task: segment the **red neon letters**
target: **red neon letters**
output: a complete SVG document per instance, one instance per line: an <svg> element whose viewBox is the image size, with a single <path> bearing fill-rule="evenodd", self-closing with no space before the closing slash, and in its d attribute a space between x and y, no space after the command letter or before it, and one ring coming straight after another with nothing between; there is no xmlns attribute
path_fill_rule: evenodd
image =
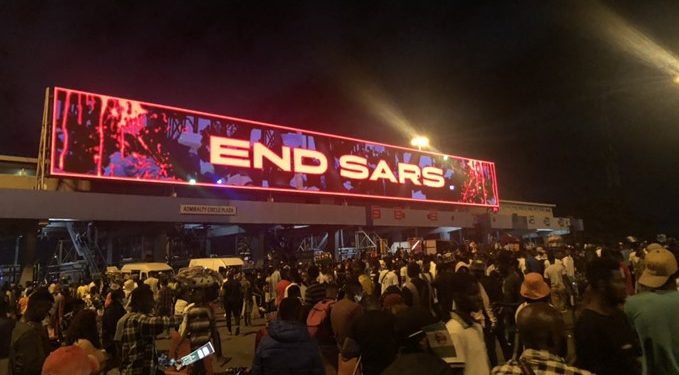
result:
<svg viewBox="0 0 679 375"><path fill-rule="evenodd" d="M220 165L246 168L263 169L265 159L284 171L297 173L321 175L328 171L328 158L322 153L315 150L282 146L280 155L269 149L264 144L258 142L251 145L249 141L233 139L228 137L210 136L210 162L215 165ZM339 157L340 171L341 176L349 179L378 181L383 179L393 183L403 184L408 183L418 186L440 188L445 185L442 169L429 166L422 169L417 165L399 162L397 168L398 178L385 160L380 160L371 173L366 158L354 155L343 155Z"/></svg>

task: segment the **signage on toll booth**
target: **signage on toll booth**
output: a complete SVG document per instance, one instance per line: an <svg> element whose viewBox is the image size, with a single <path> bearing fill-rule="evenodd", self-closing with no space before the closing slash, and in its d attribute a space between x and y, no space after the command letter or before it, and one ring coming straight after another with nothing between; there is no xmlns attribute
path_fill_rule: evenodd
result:
<svg viewBox="0 0 679 375"><path fill-rule="evenodd" d="M421 210L406 208L391 208L374 206L370 208L372 225L379 226L401 226L424 227L446 227L471 228L474 226L473 215L467 212L430 210Z"/></svg>
<svg viewBox="0 0 679 375"><path fill-rule="evenodd" d="M204 205L182 204L180 207L180 214L185 215L214 215L229 216L233 216L237 214L237 210L235 206Z"/></svg>

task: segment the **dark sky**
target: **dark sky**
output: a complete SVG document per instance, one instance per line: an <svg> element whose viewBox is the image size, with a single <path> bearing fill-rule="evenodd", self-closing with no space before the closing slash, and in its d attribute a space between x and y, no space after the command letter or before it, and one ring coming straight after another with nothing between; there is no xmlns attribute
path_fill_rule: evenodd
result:
<svg viewBox="0 0 679 375"><path fill-rule="evenodd" d="M408 135L397 132L363 94L367 91L397 112L401 118L422 133L441 151L496 161L502 199L557 203L557 214L585 217L587 227L598 230L676 233L679 183L679 126L679 85L652 61L659 48L679 52L679 1L605 2L605 7L661 47L631 52L611 36L620 34L590 1L547 2L543 1L337 1L293 1L254 5L251 1L207 2L183 1L0 1L0 125L4 131L0 140L0 154L37 156L44 88L56 85L141 100L405 145Z"/></svg>

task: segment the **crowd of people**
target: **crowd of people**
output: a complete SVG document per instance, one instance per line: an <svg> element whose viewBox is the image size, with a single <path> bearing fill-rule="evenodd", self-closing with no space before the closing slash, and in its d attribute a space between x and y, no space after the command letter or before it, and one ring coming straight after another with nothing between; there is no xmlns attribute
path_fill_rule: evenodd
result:
<svg viewBox="0 0 679 375"><path fill-rule="evenodd" d="M512 374L679 374L679 349L675 340L678 324L671 318L679 312L678 272L675 243L627 243L612 247L571 247L481 248L472 243L454 252L433 255L397 253L382 257L366 254L360 258L320 266L280 265L268 271L263 287L279 314L259 336L253 367L254 374L308 373L417 374L423 373ZM437 325L443 325L455 354L442 354L441 347L446 341Z"/></svg>
<svg viewBox="0 0 679 375"><path fill-rule="evenodd" d="M674 318L679 312L678 271L674 245L634 242L614 247L542 247L486 248L470 243L457 250L439 254L401 252L383 255L368 253L338 262L327 261L305 264L281 260L252 271L188 269L173 277L126 278L107 277L78 284L59 282L4 286L0 305L0 368L11 374L100 374L116 368L122 374L214 374L218 362L227 362L216 320L223 313L229 335L240 335L241 326L253 326L253 317L266 317L266 324L257 331L251 374L462 374L679 374L679 325ZM216 354L185 366L181 358L210 342ZM169 354L159 355L156 350L157 338L170 338Z"/></svg>

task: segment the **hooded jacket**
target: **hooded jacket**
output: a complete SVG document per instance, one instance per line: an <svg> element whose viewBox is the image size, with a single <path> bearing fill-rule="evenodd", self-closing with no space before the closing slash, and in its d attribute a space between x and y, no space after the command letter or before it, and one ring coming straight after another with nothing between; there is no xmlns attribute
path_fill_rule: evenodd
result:
<svg viewBox="0 0 679 375"><path fill-rule="evenodd" d="M318 345L316 341L310 337L306 325L297 321L276 320L271 322L268 328L268 335L263 338L257 349L252 369L252 375L303 375L307 374L320 375L324 374Z"/></svg>

